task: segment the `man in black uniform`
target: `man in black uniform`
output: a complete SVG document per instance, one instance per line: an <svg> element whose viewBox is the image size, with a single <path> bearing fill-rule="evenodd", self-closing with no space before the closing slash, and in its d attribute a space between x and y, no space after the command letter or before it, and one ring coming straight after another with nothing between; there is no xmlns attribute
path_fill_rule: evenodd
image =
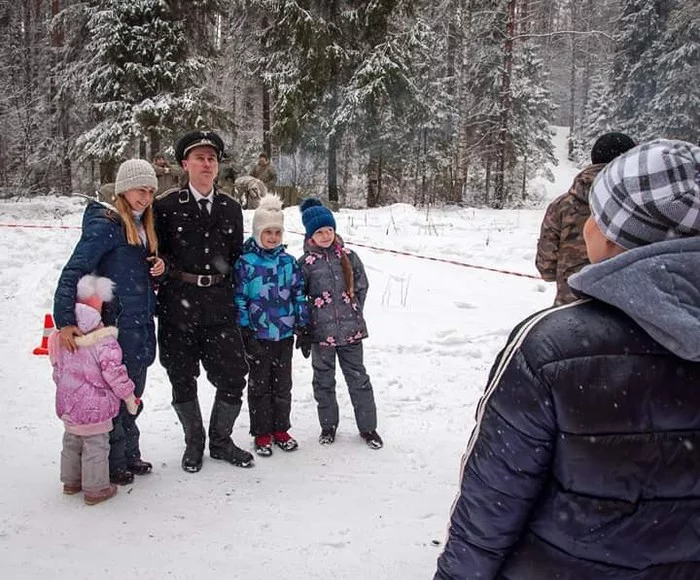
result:
<svg viewBox="0 0 700 580"><path fill-rule="evenodd" d="M214 132L193 131L183 136L176 145L176 158L189 178L187 187L169 192L158 198L154 205L160 253L168 265L168 272L158 291L158 337L160 360L167 373L173 389L173 405L184 428L186 448L182 460L182 469L193 473L201 470L205 441L205 433L197 393L197 381L200 371L200 360L216 392L209 427L209 449L211 458L224 460L241 467L250 467L254 464L252 455L236 446L231 438L232 429L240 411L247 367L241 335L237 326L233 298L232 266L240 254L243 240L243 219L241 207L230 195L215 189L214 184L224 147L221 138Z"/></svg>

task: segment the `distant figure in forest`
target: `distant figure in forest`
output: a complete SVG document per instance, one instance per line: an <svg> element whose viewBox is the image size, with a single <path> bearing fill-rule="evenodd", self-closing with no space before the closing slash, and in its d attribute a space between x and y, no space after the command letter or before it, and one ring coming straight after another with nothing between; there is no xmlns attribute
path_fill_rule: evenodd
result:
<svg viewBox="0 0 700 580"><path fill-rule="evenodd" d="M163 153L158 153L154 156L152 164L158 180L158 187L156 195L160 194L170 189L176 188L180 186L180 180L181 172L177 167L170 164Z"/></svg>
<svg viewBox="0 0 700 580"><path fill-rule="evenodd" d="M568 304L576 299L567 282L568 278L589 264L583 234L583 226L590 215L588 198L591 186L596 176L609 162L635 146L635 142L625 134L612 132L602 135L595 143L591 151L592 164L583 169L574 179L569 191L553 200L547 208L541 227L540 235L537 246L536 267L545 281L557 281L557 292L554 305Z"/></svg>
<svg viewBox="0 0 700 580"><path fill-rule="evenodd" d="M267 195L268 191L266 186L261 180L249 175L244 175L236 179L234 183L234 196L244 209L257 209L259 205L261 198Z"/></svg>
<svg viewBox="0 0 700 580"><path fill-rule="evenodd" d="M258 162L253 167L249 173L249 175L258 179L263 182L268 190L272 192L277 180L277 172L274 166L271 162L267 154L263 152L259 156Z"/></svg>

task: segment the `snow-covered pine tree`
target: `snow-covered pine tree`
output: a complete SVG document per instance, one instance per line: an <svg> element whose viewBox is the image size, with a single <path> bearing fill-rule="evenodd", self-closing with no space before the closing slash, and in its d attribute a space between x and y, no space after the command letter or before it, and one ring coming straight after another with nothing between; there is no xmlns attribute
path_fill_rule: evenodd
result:
<svg viewBox="0 0 700 580"><path fill-rule="evenodd" d="M580 126L580 132L577 137L579 148L576 157L581 164L590 164L590 152L593 145L600 136L606 133L620 130L615 125L613 117L615 104L611 95L610 82L602 72L594 75L590 82L589 95L586 106L583 111Z"/></svg>
<svg viewBox="0 0 700 580"><path fill-rule="evenodd" d="M185 31L184 14L177 14L166 0L107 0L89 5L88 29L91 35L83 58L74 69L75 79L82 87L95 123L77 139L76 146L83 157L100 161L100 182L111 181L117 163L126 157L146 153L144 144L148 141L151 155L156 152L165 138L170 142L176 133L190 128L210 126L214 120L225 117L211 94L204 87L205 74L211 63L189 50L190 43Z"/></svg>
<svg viewBox="0 0 700 580"><path fill-rule="evenodd" d="M676 1L668 21L668 26L659 43L658 51L661 55L656 63L656 83L657 91L650 105L650 113L654 136L686 140L697 144L700 137L700 83L698 77L700 73L700 3Z"/></svg>
<svg viewBox="0 0 700 580"><path fill-rule="evenodd" d="M334 112L332 130L351 133L361 151L367 155L367 206L372 207L381 204L386 177L391 176L394 181L400 180L410 157L415 140L417 126L426 129L428 124L436 125L438 120L430 117L436 112L435 104L441 102L441 96L430 92L430 70L433 62L431 32L419 18L410 18L411 5L399 3L391 10L386 2L382 16L368 12L363 13L363 20L375 26L373 34L368 34L357 48L358 58L352 74L340 91L340 99Z"/></svg>
<svg viewBox="0 0 700 580"><path fill-rule="evenodd" d="M666 25L669 5L669 0L625 0L621 16L617 23L615 36L616 50L613 60L611 95L614 105L613 118L618 129L628 134L638 142L655 137L657 132L654 126L654 112L650 105L656 96L658 89L657 65L662 52L661 42Z"/></svg>
<svg viewBox="0 0 700 580"><path fill-rule="evenodd" d="M506 182L508 195L507 201L511 204L519 204L527 199L527 183L532 177L545 171L544 177L553 182L554 177L551 171L543 168L557 164L552 139L554 134L550 124L554 118L555 108L549 91L547 74L542 59L538 56L536 46L531 42L527 41L517 44L513 72L510 120L508 126L508 138L512 146L511 157L507 166Z"/></svg>

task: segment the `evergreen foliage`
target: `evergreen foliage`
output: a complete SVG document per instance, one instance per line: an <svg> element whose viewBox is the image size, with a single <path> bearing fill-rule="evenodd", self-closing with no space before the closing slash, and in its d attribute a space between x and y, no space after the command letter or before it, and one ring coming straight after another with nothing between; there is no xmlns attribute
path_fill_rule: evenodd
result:
<svg viewBox="0 0 700 580"><path fill-rule="evenodd" d="M93 191L99 183L111 180L117 163L130 156L149 157L159 149L167 150L181 132L197 127L218 129L226 141L230 157L224 167L229 178L251 165L260 150L270 151L279 171L279 183L355 205L377 205L393 201L474 203L501 207L521 204L528 196L528 181L553 161L551 123L571 126L572 155L585 164L593 141L605 131L625 131L638 140L661 136L697 141L700 110L700 4L678 0L541 0L203 0L34 0L20 3L0 0L0 21L7 33L0 38L4 58L0 74L5 89L0 102L0 186L31 191Z"/></svg>
<svg viewBox="0 0 700 580"><path fill-rule="evenodd" d="M172 140L174 135L189 128L209 126L213 120L224 115L216 106L216 99L201 84L210 64L204 57L190 54L184 23L165 0L106 0L89 8L87 27L91 36L85 48L85 56L73 67L74 78L84 92L84 97L88 104L95 123L76 140L76 146L83 156L103 162L116 162L139 153L139 142L149 141L152 155L158 150L162 139Z"/></svg>

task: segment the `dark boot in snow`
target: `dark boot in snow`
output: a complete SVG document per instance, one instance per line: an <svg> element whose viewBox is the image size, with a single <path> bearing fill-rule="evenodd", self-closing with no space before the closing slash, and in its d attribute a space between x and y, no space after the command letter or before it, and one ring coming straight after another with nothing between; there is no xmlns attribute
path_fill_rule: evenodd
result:
<svg viewBox="0 0 700 580"><path fill-rule="evenodd" d="M133 483L134 479L134 474L130 471L126 469L117 469L109 473L110 481L111 483L119 485L127 485Z"/></svg>
<svg viewBox="0 0 700 580"><path fill-rule="evenodd" d="M241 408L241 403L233 404L218 400L215 400L210 420L209 431L209 449L211 458L226 461L236 466L245 468L254 467L254 460L252 454L237 447L231 438L233 427Z"/></svg>
<svg viewBox="0 0 700 580"><path fill-rule="evenodd" d="M362 438L370 448L375 449L379 449L383 447L383 441L375 429L371 431L365 432L360 434Z"/></svg>
<svg viewBox="0 0 700 580"><path fill-rule="evenodd" d="M151 472L153 467L151 463L140 459L138 459L133 461L128 464L128 470L132 472L135 475L145 475Z"/></svg>
<svg viewBox="0 0 700 580"><path fill-rule="evenodd" d="M336 427L329 427L327 428L323 428L321 433L319 437L319 443L322 445L328 445L334 443L336 434Z"/></svg>
<svg viewBox="0 0 700 580"><path fill-rule="evenodd" d="M195 473L201 470L206 437L203 424L199 402L195 400L173 405L181 423L184 431L186 448L182 458L181 465L183 470L190 473Z"/></svg>

